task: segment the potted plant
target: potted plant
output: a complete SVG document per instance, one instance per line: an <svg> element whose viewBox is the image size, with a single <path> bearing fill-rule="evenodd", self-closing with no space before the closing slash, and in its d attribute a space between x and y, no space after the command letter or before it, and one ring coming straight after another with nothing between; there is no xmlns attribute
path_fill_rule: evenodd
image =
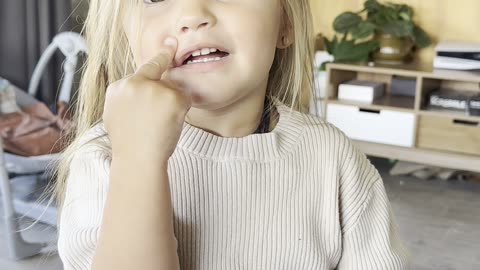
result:
<svg viewBox="0 0 480 270"><path fill-rule="evenodd" d="M379 48L379 42L375 40L360 41L356 36L350 35L349 36L351 29L347 29L344 31L336 31L343 36L339 38L336 34L330 41L328 38L324 37L323 38L324 49L333 57L333 62L338 63L366 63L369 59L370 55ZM329 62L324 62L321 66L320 70L325 70L325 65Z"/></svg>
<svg viewBox="0 0 480 270"><path fill-rule="evenodd" d="M430 45L431 41L427 33L413 21L413 10L410 6L403 4L385 3L381 3L376 0L367 0L364 4L364 8L358 12L345 12L336 17L333 27L336 32L346 35L350 34L352 40L366 40L377 41L378 46L373 55L376 62L399 63L403 63L411 54L413 48L423 48ZM365 13L367 15L362 17Z"/></svg>

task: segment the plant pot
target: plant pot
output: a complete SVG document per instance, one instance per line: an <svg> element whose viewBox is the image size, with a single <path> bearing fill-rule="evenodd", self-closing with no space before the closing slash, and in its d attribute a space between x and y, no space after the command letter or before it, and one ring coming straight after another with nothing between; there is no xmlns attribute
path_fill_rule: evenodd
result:
<svg viewBox="0 0 480 270"><path fill-rule="evenodd" d="M387 34L377 34L376 38L379 42L380 48L373 54L374 62L382 64L402 64L406 62L410 58L413 47L414 44L410 38L403 38L395 37L391 35Z"/></svg>

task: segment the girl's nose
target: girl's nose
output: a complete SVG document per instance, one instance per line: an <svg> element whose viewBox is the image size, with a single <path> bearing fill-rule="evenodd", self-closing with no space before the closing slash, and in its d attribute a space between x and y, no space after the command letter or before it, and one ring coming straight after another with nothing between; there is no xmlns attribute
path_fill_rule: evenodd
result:
<svg viewBox="0 0 480 270"><path fill-rule="evenodd" d="M197 31L203 28L210 28L216 23L216 19L214 15L208 8L204 2L205 1L184 1L189 3L188 4L184 4L181 8L179 15L177 24L177 28L180 34L185 33L192 31Z"/></svg>

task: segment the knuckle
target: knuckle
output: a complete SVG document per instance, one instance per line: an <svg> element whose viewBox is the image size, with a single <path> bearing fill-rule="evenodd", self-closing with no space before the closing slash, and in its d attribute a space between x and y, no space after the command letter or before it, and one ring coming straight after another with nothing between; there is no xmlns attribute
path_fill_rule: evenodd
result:
<svg viewBox="0 0 480 270"><path fill-rule="evenodd" d="M157 62L160 66L161 67L163 67L167 65L169 61L169 55L168 57L167 53L163 53L159 55L158 56L156 60Z"/></svg>
<svg viewBox="0 0 480 270"><path fill-rule="evenodd" d="M164 102L171 108L171 110L177 114L182 113L185 109L185 101L183 96L179 93L177 91L169 90L170 91L165 91L165 94L163 98Z"/></svg>
<svg viewBox="0 0 480 270"><path fill-rule="evenodd" d="M124 88L134 88L139 86L141 80L136 76L133 76L125 80L124 81L124 85L123 83Z"/></svg>
<svg viewBox="0 0 480 270"><path fill-rule="evenodd" d="M159 86L157 82L149 81L145 81L142 85L141 89L151 96L152 96L156 95L159 90Z"/></svg>
<svg viewBox="0 0 480 270"><path fill-rule="evenodd" d="M162 100L170 104L174 104L176 103L178 98L175 93L175 92L168 89L165 89L162 94Z"/></svg>

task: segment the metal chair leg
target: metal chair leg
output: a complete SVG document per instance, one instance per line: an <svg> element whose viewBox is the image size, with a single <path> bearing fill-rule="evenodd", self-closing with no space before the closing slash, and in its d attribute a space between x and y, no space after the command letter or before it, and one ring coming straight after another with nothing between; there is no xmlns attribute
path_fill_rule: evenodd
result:
<svg viewBox="0 0 480 270"><path fill-rule="evenodd" d="M5 162L3 154L3 146L0 140L0 194L2 198L4 211L4 215L3 219L5 224L5 233L7 240L8 257L13 260L19 260L36 255L46 246L46 244L34 243L29 243L25 241L19 231L20 227L15 213L9 177L5 167Z"/></svg>

